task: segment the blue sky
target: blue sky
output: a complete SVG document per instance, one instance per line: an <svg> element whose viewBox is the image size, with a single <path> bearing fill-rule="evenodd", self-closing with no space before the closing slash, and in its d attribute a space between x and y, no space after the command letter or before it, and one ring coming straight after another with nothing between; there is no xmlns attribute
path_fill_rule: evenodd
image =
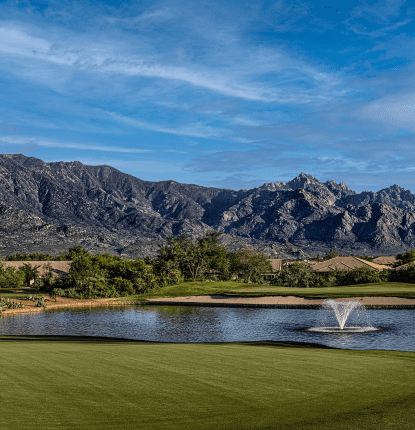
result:
<svg viewBox="0 0 415 430"><path fill-rule="evenodd" d="M303 171L323 181L332 179L343 182L356 191L380 189L396 183L415 192L415 81L413 77L415 53L415 8L408 2L398 0L333 2L269 1L140 1L122 2L104 1L38 2L14 0L0 2L0 153L21 153L48 161L78 161L93 165L106 164L145 180L169 180L232 189L251 188L267 182L288 181Z"/></svg>

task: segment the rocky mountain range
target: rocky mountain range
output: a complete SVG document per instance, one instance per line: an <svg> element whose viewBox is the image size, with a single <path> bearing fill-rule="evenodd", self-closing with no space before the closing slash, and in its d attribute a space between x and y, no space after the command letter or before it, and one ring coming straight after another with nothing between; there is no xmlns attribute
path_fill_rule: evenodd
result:
<svg viewBox="0 0 415 430"><path fill-rule="evenodd" d="M255 247L271 256L283 258L295 258L326 253L331 247L342 254L369 255L395 254L415 247L415 195L396 185L374 192L355 193L344 184L331 181L323 183L309 175L302 173L291 181L268 183L250 190L234 190L205 187L168 181L156 182L144 181L109 166L90 166L77 162L60 162L46 163L38 159L21 155L0 155L0 256L16 252L52 252L66 251L70 246L80 245L93 252L111 252L133 257L152 256L165 237L185 233L198 236L211 229L224 233L222 239L231 250L246 246Z"/></svg>

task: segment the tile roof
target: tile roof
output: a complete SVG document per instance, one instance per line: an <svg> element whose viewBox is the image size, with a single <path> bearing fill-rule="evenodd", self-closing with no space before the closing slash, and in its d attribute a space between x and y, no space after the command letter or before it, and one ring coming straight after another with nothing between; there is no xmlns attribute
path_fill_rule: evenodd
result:
<svg viewBox="0 0 415 430"><path fill-rule="evenodd" d="M347 257L336 257L313 265L311 270L318 272L326 272L336 270L351 270L362 267L366 267L371 269L380 271L390 269L390 267L370 262L353 256Z"/></svg>
<svg viewBox="0 0 415 430"><path fill-rule="evenodd" d="M380 256L378 257L373 259L373 263L384 265L392 265L398 261L395 256Z"/></svg>
<svg viewBox="0 0 415 430"><path fill-rule="evenodd" d="M17 270L26 264L28 264L33 268L38 267L37 271L40 276L44 275L44 274L48 273L50 266L55 274L64 274L68 273L71 265L73 261L0 261L0 262L5 270L8 267L13 267Z"/></svg>

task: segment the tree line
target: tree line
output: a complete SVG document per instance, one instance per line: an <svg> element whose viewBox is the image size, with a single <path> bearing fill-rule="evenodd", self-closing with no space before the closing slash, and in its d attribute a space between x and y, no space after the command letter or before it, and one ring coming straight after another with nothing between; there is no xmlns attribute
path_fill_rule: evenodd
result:
<svg viewBox="0 0 415 430"><path fill-rule="evenodd" d="M132 260L106 254L93 255L79 246L71 248L66 254L61 253L58 257L36 253L30 254L17 254L5 258L6 261L53 261L72 260L68 275L55 277L52 270L40 278L37 273L37 268L27 264L17 269L10 267L5 269L0 261L0 288L17 289L30 286L41 291L49 292L52 297L57 296L79 298L98 298L127 296L154 291L159 288L180 283L186 280L196 280L209 279L214 281L236 279L246 282L260 282L263 274L272 272L272 268L267 258L255 250L245 248L235 252L230 251L220 244L220 232L208 232L203 236L195 239L185 235L167 238L164 244L159 247L156 257ZM411 265L405 270L397 271L393 270L380 272L366 268L360 268L352 270L338 270L326 273L313 272L310 266L302 261L283 266L271 282L275 285L305 288L328 287L389 281L415 283L415 265ZM415 250L397 255L398 265L415 261ZM337 255L331 251L326 257L332 258Z"/></svg>
<svg viewBox="0 0 415 430"><path fill-rule="evenodd" d="M72 262L68 275L55 277L52 271L40 278L34 275L35 270L28 264L18 270L13 268L1 269L10 277L2 279L0 269L0 287L17 288L24 285L17 279L23 279L23 274L27 272L25 280L27 286L33 281L32 287L48 292L53 296L80 298L98 298L127 296L149 292L165 286L177 284L186 280L229 280L236 277L247 282L258 282L262 274L271 272L272 268L266 257L252 249L243 249L236 252L229 252L220 242L220 232L208 232L202 237L194 239L187 235L183 235L167 238L164 244L159 247L156 257L152 260L150 258L131 260L107 254L92 254L78 246L70 249L67 254L62 254L53 260L71 260ZM50 255L43 256L37 253L28 255L33 261L51 261ZM17 254L6 258L7 261L14 261L28 256ZM14 276L15 282L9 280ZM28 273L29 267L33 272Z"/></svg>
<svg viewBox="0 0 415 430"><path fill-rule="evenodd" d="M38 266L33 268L29 263L22 266L17 269L13 267L4 268L0 261L0 288L19 289L24 288L30 286L32 281L40 279L39 278L37 270Z"/></svg>
<svg viewBox="0 0 415 430"><path fill-rule="evenodd" d="M385 270L381 271L373 270L367 267L363 267L350 270L335 270L328 272L313 272L309 264L302 262L296 262L288 265L284 265L271 282L274 285L302 288L319 288L383 282L392 282L415 283L415 250L411 249L410 251L396 256L397 261L394 265L394 269L408 263L408 268L400 270ZM338 256L331 250L326 259L329 259Z"/></svg>

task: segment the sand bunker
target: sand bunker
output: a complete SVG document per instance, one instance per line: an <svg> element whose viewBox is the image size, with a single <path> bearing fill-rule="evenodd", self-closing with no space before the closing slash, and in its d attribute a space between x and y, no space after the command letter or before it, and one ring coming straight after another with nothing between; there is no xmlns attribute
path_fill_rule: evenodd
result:
<svg viewBox="0 0 415 430"><path fill-rule="evenodd" d="M199 304L207 303L232 304L274 305L321 305L324 299L309 299L292 296L277 296L255 297L231 297L216 295L210 296L191 296L171 298L150 299L149 302L155 302L159 301L164 302L183 302ZM410 299L395 297L354 297L352 298L339 299L337 300L356 301L360 301L364 306L371 305L388 306L392 305L396 306L403 305L415 305L415 299Z"/></svg>

